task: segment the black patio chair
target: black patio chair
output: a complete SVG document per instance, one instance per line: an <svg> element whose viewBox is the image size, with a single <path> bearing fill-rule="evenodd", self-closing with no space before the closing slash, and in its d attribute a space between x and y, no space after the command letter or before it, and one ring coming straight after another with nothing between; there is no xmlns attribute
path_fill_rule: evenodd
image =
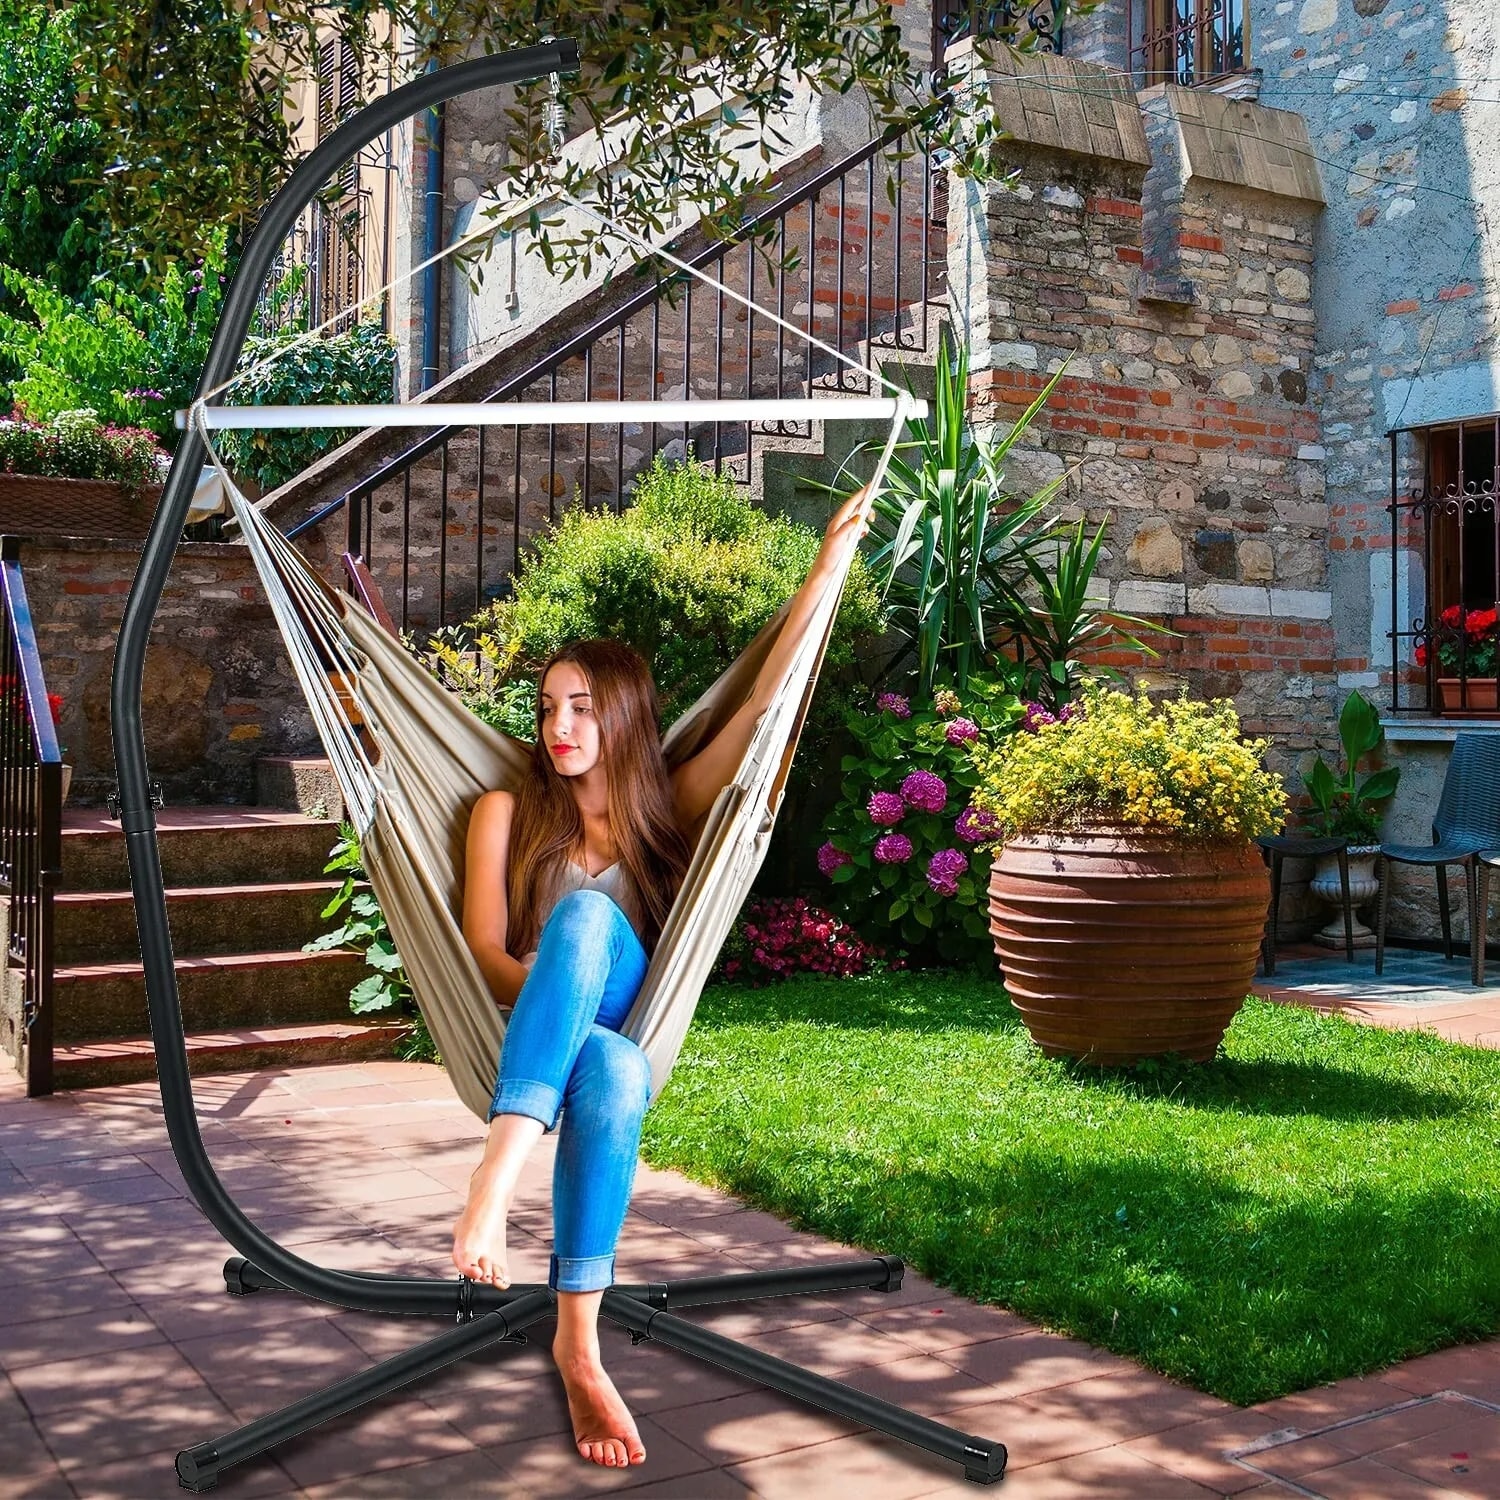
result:
<svg viewBox="0 0 1500 1500"><path fill-rule="evenodd" d="M1500 735L1466 731L1457 734L1432 827L1433 841L1430 846L1382 844L1377 859L1377 874L1380 880L1375 971L1382 974L1390 884L1388 865L1393 862L1435 867L1445 958L1453 958L1447 867L1456 864L1464 871L1471 949L1471 976L1476 987L1482 982L1484 926L1479 914L1478 875L1481 852L1500 849Z"/></svg>
<svg viewBox="0 0 1500 1500"><path fill-rule="evenodd" d="M1331 853L1337 854L1340 874L1347 960L1352 963L1354 959L1352 907L1349 883L1348 854L1349 840L1342 836L1312 837L1279 834L1257 837L1256 842L1270 868L1271 880L1271 898L1262 950L1263 975L1274 976L1283 861L1285 857L1313 859Z"/></svg>

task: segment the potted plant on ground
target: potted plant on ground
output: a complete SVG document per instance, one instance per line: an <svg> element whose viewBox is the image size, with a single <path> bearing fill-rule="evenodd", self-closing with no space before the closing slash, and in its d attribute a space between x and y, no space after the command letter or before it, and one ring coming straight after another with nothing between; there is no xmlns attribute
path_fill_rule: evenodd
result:
<svg viewBox="0 0 1500 1500"><path fill-rule="evenodd" d="M1379 848L1382 813L1399 782L1399 767L1383 767L1361 778L1358 773L1359 764L1382 745L1385 737L1376 709L1356 690L1343 702L1338 725L1345 766L1337 776L1320 754L1302 780L1314 807L1302 820L1313 837L1346 837L1351 905L1356 909L1376 898L1379 888L1374 867ZM1336 854L1319 857L1309 889L1334 908L1334 919L1313 938L1321 945L1341 949L1345 946L1341 883ZM1376 935L1355 918L1352 931L1355 947L1374 947Z"/></svg>
<svg viewBox="0 0 1500 1500"><path fill-rule="evenodd" d="M1427 666L1430 653L1435 649L1438 670L1437 683L1440 710L1446 713L1458 711L1490 712L1497 708L1496 668L1500 621L1495 608L1467 609L1455 604L1443 610L1430 637L1416 645L1415 659L1418 666Z"/></svg>
<svg viewBox="0 0 1500 1500"><path fill-rule="evenodd" d="M1009 994L1042 1051L1112 1066L1171 1051L1196 1062L1210 1059L1249 991L1268 906L1268 875L1252 839L1282 823L1286 801L1280 778L1262 767L1265 741L1244 741L1233 705L1178 698L1156 706L1145 693L1134 695L1087 685L1077 703L1057 716L1035 705L1022 730L974 757L981 776L973 801L1000 829L990 883L991 930Z"/></svg>

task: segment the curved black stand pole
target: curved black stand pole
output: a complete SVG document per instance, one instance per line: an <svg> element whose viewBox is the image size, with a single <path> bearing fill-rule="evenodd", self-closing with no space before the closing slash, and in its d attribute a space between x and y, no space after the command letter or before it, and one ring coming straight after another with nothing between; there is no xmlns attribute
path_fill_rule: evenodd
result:
<svg viewBox="0 0 1500 1500"><path fill-rule="evenodd" d="M200 434L190 428L179 443L127 602L113 670L111 711L120 801L165 1121L175 1156L194 1199L220 1234L241 1253L224 1267L231 1293L286 1289L347 1309L458 1318L459 1328L215 1440L178 1454L180 1485L196 1492L214 1487L222 1469L498 1342L524 1340L523 1328L554 1310L555 1296L545 1287L494 1288L470 1283L336 1271L302 1260L267 1236L245 1216L218 1178L205 1151L195 1111L148 777L141 711L143 672L150 632L205 454ZM859 1287L893 1291L901 1285L902 1262L885 1256L872 1261L611 1289L602 1310L641 1339L652 1338L963 1464L967 1477L987 1484L1002 1476L1007 1454L1002 1444L972 1437L664 1314L665 1307ZM248 243L223 305L197 392L201 397L231 376L247 337L259 291L287 232L335 171L386 130L426 108L476 89L578 71L577 43L563 40L474 60L423 75L357 113L309 155L272 200Z"/></svg>

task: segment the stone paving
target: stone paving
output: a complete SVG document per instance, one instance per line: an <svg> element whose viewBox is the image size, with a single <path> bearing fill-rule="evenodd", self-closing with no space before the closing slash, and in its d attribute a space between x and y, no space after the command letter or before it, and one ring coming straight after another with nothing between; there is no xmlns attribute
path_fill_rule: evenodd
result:
<svg viewBox="0 0 1500 1500"><path fill-rule="evenodd" d="M1352 964L1341 953L1310 944L1285 947L1278 952L1275 975L1256 977L1253 990L1263 997L1338 1013L1359 1021L1399 1029L1428 1029L1457 1042L1500 1048L1500 964L1491 960L1483 987L1472 986L1467 953L1459 950L1451 960L1435 952L1387 948L1383 975L1375 976L1373 950L1357 951Z"/></svg>
<svg viewBox="0 0 1500 1500"><path fill-rule="evenodd" d="M229 1250L187 1197L167 1141L155 1086L135 1085L28 1102L7 1077L0 1099L0 1496L171 1497L174 1455L439 1331L439 1324L346 1313L288 1295L226 1296L220 1269ZM1500 1341L1463 1347L1245 1410L1174 1384L1121 1358L962 1299L909 1272L901 1291L780 1299L688 1314L706 1325L978 1435L1004 1440L1011 1454L1003 1492L1022 1500L1091 1496L1492 1497L1500 1493ZM625 1472L590 1468L573 1451L544 1321L533 1344L463 1364L223 1474L224 1495L527 1497L538 1500L620 1491L638 1496L904 1499L975 1494L954 1466L760 1388L605 1324L606 1361L640 1421L648 1462ZM221 1178L248 1215L281 1243L321 1265L446 1276L448 1233L482 1133L434 1067L368 1063L200 1079L195 1090L204 1141ZM620 1279L645 1281L859 1256L676 1175L642 1167L621 1248ZM543 1280L548 1255L551 1143L544 1143L528 1170L512 1221L517 1279Z"/></svg>

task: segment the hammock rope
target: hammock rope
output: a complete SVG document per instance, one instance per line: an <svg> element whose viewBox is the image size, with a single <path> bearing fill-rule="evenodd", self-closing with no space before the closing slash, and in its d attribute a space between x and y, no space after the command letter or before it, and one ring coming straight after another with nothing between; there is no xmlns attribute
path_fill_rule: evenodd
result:
<svg viewBox="0 0 1500 1500"><path fill-rule="evenodd" d="M482 1119L488 1114L505 1020L463 936L461 921L465 845L469 815L479 795L496 788L515 788L529 771L531 747L485 724L356 602L332 588L237 485L212 440L213 412L204 397L186 414L219 473L361 842L363 863L419 1007L460 1099ZM644 982L621 1031L641 1046L651 1066L653 1100L668 1079L703 986L767 850L789 771L858 545L858 525L849 527L805 628L753 730L741 763L703 820L688 870L663 927ZM673 770L702 748L749 698L788 619L790 600L662 739L663 756ZM784 327L895 391L890 428L858 514L867 520L906 421L926 408L888 379L791 324ZM673 264L778 322L777 316L668 254ZM809 403L834 420L859 403L834 396Z"/></svg>

